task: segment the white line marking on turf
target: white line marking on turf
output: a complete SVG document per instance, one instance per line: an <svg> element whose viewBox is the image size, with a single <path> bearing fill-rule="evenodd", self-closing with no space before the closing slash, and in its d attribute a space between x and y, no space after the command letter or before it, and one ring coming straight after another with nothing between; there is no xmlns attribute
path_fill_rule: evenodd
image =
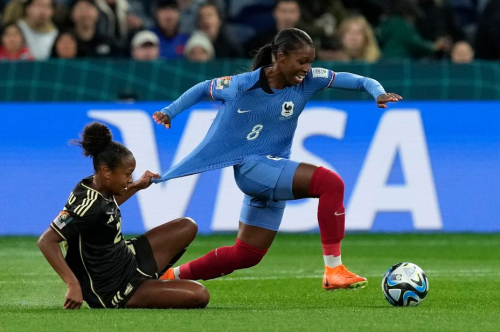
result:
<svg viewBox="0 0 500 332"><path fill-rule="evenodd" d="M269 280L292 279L321 279L323 274L310 274L312 275L292 276L253 276L231 277L223 277L216 279L210 281L229 281L262 280ZM454 277L495 277L500 276L500 271L484 273L473 272L469 273L452 273ZM429 278L436 277L441 277L450 275L448 271L444 271L437 273L427 274ZM382 278L384 274L361 274L370 279Z"/></svg>
<svg viewBox="0 0 500 332"><path fill-rule="evenodd" d="M261 275L249 276L242 276L224 277L211 280L212 281L235 281L258 280L275 280L298 279L321 279L323 274L323 270L314 270L307 274L300 270L286 271L288 270L281 270L268 275L258 272L254 273ZM4 277L16 280L0 280L0 284L27 284L50 283L63 283L53 272L43 272L39 273L31 272L21 272L19 273L10 273ZM429 278L440 277L448 277L451 275L454 277L496 277L500 276L500 269L464 269L456 270L444 269L442 270L426 270L426 273ZM378 279L383 277L383 273L362 273L360 274L368 278ZM37 278L31 278L35 276Z"/></svg>
<svg viewBox="0 0 500 332"><path fill-rule="evenodd" d="M494 239L492 240L466 240L462 241L458 244L455 240L432 240L412 239L404 240L405 246L413 246L417 245L423 248L427 246L437 246L441 247L458 246L470 245L479 246L488 246L497 245L498 241ZM353 241L343 240L347 242L342 246L350 246L355 247L362 246L389 247L401 244L401 240L393 240L389 239L385 240L380 239L374 240L353 239ZM308 247L320 247L319 237L317 243L297 241L287 241L287 246L291 247L295 246Z"/></svg>

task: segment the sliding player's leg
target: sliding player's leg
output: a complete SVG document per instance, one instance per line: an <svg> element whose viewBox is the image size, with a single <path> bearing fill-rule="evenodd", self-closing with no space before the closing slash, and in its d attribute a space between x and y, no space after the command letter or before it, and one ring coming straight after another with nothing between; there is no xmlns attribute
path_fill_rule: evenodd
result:
<svg viewBox="0 0 500 332"><path fill-rule="evenodd" d="M194 239L198 229L196 224L191 218L178 218L154 228L144 234L148 241L157 267L157 273L160 275L174 264L183 255L187 248Z"/></svg>
<svg viewBox="0 0 500 332"><path fill-rule="evenodd" d="M167 308L178 309L205 308L209 301L209 294L204 286L197 282L189 280L180 280L166 281L151 279L145 281L140 285L132 296L125 305L126 308Z"/></svg>
<svg viewBox="0 0 500 332"><path fill-rule="evenodd" d="M182 265L174 269L170 269L160 278L166 280L178 279L203 280L207 280L216 278L227 275L236 270L247 268L257 265L262 259L267 252L275 237L276 231L270 230L240 222L238 235L234 245L221 247L211 251L205 255L197 259Z"/></svg>
<svg viewBox="0 0 500 332"><path fill-rule="evenodd" d="M191 218L179 218L149 230L143 235L126 242L136 257L138 264L137 270L141 279L148 278L147 280L139 282L132 295L125 304L125 308L204 308L209 302L209 293L201 283L186 280L166 281L156 280L159 274L173 264L186 250L197 234L197 225Z"/></svg>

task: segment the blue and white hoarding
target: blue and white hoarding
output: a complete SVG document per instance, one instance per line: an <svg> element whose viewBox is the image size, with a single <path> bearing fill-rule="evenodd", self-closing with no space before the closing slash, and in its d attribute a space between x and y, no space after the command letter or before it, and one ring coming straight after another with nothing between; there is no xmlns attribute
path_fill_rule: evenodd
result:
<svg viewBox="0 0 500 332"><path fill-rule="evenodd" d="M347 211L346 231L397 232L432 231L461 232L500 232L500 102L400 102L383 111L370 102L310 102L299 120L292 151L292 159L324 166L338 172L344 180L346 189L345 203ZM147 169L156 172L164 171L184 157L202 140L217 112L217 104L202 103L176 117L170 130L155 124L150 116L168 103L26 103L0 104L0 114L3 126L0 132L1 208L0 235L41 234L62 208L75 184L82 178L93 173L91 160L84 158L79 148L68 146L68 140L77 137L87 123L98 120L110 127L116 140L125 144L135 154L137 165L134 175L138 177ZM189 216L197 221L201 233L237 230L239 212L243 195L234 183L232 167L158 184L140 192L122 206L124 232L138 234L167 221L182 216ZM288 202L281 231L317 231L317 199Z"/></svg>

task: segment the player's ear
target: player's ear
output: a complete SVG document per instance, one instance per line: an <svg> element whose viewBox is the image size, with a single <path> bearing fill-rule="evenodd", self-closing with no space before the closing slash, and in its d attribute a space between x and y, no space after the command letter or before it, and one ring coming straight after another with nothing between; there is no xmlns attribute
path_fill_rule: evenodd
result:
<svg viewBox="0 0 500 332"><path fill-rule="evenodd" d="M277 62L279 62L283 60L285 56L286 55L282 52L284 51L279 50L277 53L277 59L273 59ZM274 58L274 55L273 56Z"/></svg>
<svg viewBox="0 0 500 332"><path fill-rule="evenodd" d="M100 168L100 172L105 179L109 179L111 175L112 171L107 165L102 165Z"/></svg>

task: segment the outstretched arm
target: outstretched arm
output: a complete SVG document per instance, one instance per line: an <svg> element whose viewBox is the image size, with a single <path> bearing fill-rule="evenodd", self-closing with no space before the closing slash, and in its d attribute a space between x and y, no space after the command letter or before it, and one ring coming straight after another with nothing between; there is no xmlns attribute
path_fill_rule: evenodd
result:
<svg viewBox="0 0 500 332"><path fill-rule="evenodd" d="M67 284L67 291L64 304L64 309L79 309L83 302L83 298L80 283L67 264L64 258L63 258L61 250L59 246L59 242L63 241L63 238L50 227L42 234L37 243L38 246L49 263L61 278Z"/></svg>
<svg viewBox="0 0 500 332"><path fill-rule="evenodd" d="M402 99L402 97L394 93L386 93L384 89L381 84L377 81L373 79L350 73L344 72L335 73L335 75L333 82L331 86L333 88L351 90L364 91L370 94L377 102L377 106L380 108L386 108L386 102L396 102Z"/></svg>
<svg viewBox="0 0 500 332"><path fill-rule="evenodd" d="M127 189L126 193L120 196L115 196L115 199L118 205L122 204L132 196L140 190L148 188L151 184L151 180L154 178L159 178L159 174L158 173L154 173L148 170L141 176L141 177L130 185Z"/></svg>
<svg viewBox="0 0 500 332"><path fill-rule="evenodd" d="M205 98L209 96L210 86L210 80L208 80L197 84L188 90L184 93L176 100L171 104L160 111L154 112L153 117L156 123L164 125L168 130L171 126L171 120L180 113L185 110L193 106Z"/></svg>

